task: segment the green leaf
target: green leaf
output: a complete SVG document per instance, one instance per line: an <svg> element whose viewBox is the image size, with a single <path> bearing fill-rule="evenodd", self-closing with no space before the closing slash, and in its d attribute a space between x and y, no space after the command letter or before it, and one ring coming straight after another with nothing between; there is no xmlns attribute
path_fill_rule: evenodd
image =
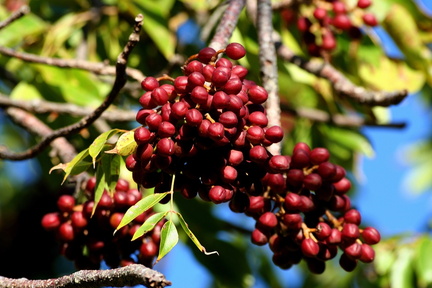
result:
<svg viewBox="0 0 432 288"><path fill-rule="evenodd" d="M175 39L174 34L166 27L169 27L167 20L162 18L161 16L154 13L155 11L148 10L144 12L144 19L146 19L143 23L143 27L147 34L150 36L166 59L170 59L174 55L175 47Z"/></svg>
<svg viewBox="0 0 432 288"><path fill-rule="evenodd" d="M118 133L122 131L123 130L117 129L113 129L111 130L103 133L96 138L90 146L88 150L89 150L89 154L92 158L93 164L94 167L95 165L96 159L100 152L102 151L105 144L109 138Z"/></svg>
<svg viewBox="0 0 432 288"><path fill-rule="evenodd" d="M148 218L146 220L137 230L134 234L131 240L132 241L142 236L146 233L154 229L158 222L160 221L167 215L168 211L164 212L159 212L152 215Z"/></svg>
<svg viewBox="0 0 432 288"><path fill-rule="evenodd" d="M156 260L156 263L162 259L167 253L171 251L174 246L178 243L178 233L176 228L175 225L172 220L168 220L163 226L161 230L161 238L160 243L159 254Z"/></svg>
<svg viewBox="0 0 432 288"><path fill-rule="evenodd" d="M10 95L10 99L26 100L26 101L43 99L42 95L40 93L37 88L23 81L18 83L19 84L15 86Z"/></svg>
<svg viewBox="0 0 432 288"><path fill-rule="evenodd" d="M131 155L135 151L137 146L138 146L134 138L134 131L130 131L123 133L119 138L114 148L104 152L106 153L113 154L117 154L123 156L127 156Z"/></svg>
<svg viewBox="0 0 432 288"><path fill-rule="evenodd" d="M65 173L62 183L62 185L69 175L76 175L86 170L87 170L89 162L84 161L84 160L89 154L89 149L85 149L78 154L73 158L71 162L65 164L61 163L51 168L49 172L50 173L54 170L62 169Z"/></svg>
<svg viewBox="0 0 432 288"><path fill-rule="evenodd" d="M369 141L362 134L357 131L352 130L333 126L322 125L321 128L326 132L322 133L327 136L329 142L337 143L346 148L355 152L360 152L366 156L370 158L374 156L374 151Z"/></svg>
<svg viewBox="0 0 432 288"><path fill-rule="evenodd" d="M397 261L394 262L391 268L390 275L390 286L393 288L405 288L414 287L413 276L413 266L412 268L413 252L414 252L411 248L407 247L401 247L397 254Z"/></svg>
<svg viewBox="0 0 432 288"><path fill-rule="evenodd" d="M432 283L432 239L426 236L420 239L416 246L415 255L416 255L415 262L414 261L416 273L418 279L419 287L429 287Z"/></svg>
<svg viewBox="0 0 432 288"><path fill-rule="evenodd" d="M23 42L26 37L31 36L35 37L44 32L48 25L37 16L34 14L28 14L23 17L18 19L0 31L0 45L3 46L13 47Z"/></svg>
<svg viewBox="0 0 432 288"><path fill-rule="evenodd" d="M126 212L123 218L117 228L116 231L120 229L131 222L134 219L142 213L146 211L151 208L158 203L167 195L172 192L166 192L162 193L158 193L149 195L145 197L129 208Z"/></svg>
<svg viewBox="0 0 432 288"><path fill-rule="evenodd" d="M115 190L115 187L118 181L119 177L121 160L121 156L117 155L113 154L115 155L105 154L101 159L101 164L100 164L103 168L103 172L105 176L105 189L107 189L110 194L113 194Z"/></svg>
<svg viewBox="0 0 432 288"><path fill-rule="evenodd" d="M398 4L394 4L389 11L383 23L383 26L395 42L399 48L405 55L407 64L416 69L427 71L431 61L431 57L426 48L423 44L417 28L416 20L404 6ZM403 19L403 25L401 25L401 19Z"/></svg>
<svg viewBox="0 0 432 288"><path fill-rule="evenodd" d="M98 165L97 170L96 168L96 173L95 178L96 176L96 182L94 196L94 205L92 213L92 217L94 213L106 187L106 181L105 176L104 169L103 165Z"/></svg>
<svg viewBox="0 0 432 288"><path fill-rule="evenodd" d="M181 214L181 213L176 212L177 215L179 219L179 221L183 229L188 236L200 251L204 253L206 255L216 254L219 255L219 253L217 251L207 252L204 246L202 246L202 245L197 238L189 228L188 224L186 222Z"/></svg>

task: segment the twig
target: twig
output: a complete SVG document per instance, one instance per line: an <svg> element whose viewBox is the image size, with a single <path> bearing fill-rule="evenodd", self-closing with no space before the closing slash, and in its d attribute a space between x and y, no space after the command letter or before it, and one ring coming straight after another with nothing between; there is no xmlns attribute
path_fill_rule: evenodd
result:
<svg viewBox="0 0 432 288"><path fill-rule="evenodd" d="M140 13L135 19L134 32L130 35L129 40L117 60L116 69L116 76L113 87L104 102L89 115L85 117L80 121L74 124L56 130L51 134L47 136L40 142L26 151L20 153L16 153L9 151L4 147L0 147L0 159L16 160L20 160L32 158L39 153L52 142L56 138L73 134L90 125L110 106L115 99L126 82L126 75L125 71L128 57L134 47L139 40L139 34L142 24L143 17Z"/></svg>
<svg viewBox="0 0 432 288"><path fill-rule="evenodd" d="M223 15L215 33L209 45L211 47L217 51L226 47L231 36L235 28L240 14L245 5L245 0L230 0L226 9Z"/></svg>
<svg viewBox="0 0 432 288"><path fill-rule="evenodd" d="M316 109L311 108L301 107L295 109L288 106L284 104L281 104L281 110L288 113L299 117L308 119L317 122L333 123L338 126L353 127L371 126L374 127L399 128L406 128L406 122L388 123L378 123L371 121L365 119L355 115L349 115L337 114L331 115L324 111Z"/></svg>
<svg viewBox="0 0 432 288"><path fill-rule="evenodd" d="M7 56L16 58L27 62L44 64L58 67L63 68L71 68L80 69L84 70L89 71L98 75L116 75L116 66L111 66L104 63L98 63L77 59L67 59L44 57L32 54L21 52L19 52L9 48L0 46L0 54ZM126 74L132 78L140 82L145 78L141 71L131 68L126 68Z"/></svg>
<svg viewBox="0 0 432 288"><path fill-rule="evenodd" d="M30 280L23 278L17 279L13 279L0 276L0 288L14 288L18 287L23 288L97 288L107 286L121 287L128 286L142 285L153 288L160 288L170 286L171 282L165 279L164 275L156 271L139 264L133 264L120 268L105 270L82 270L69 275L54 279L42 280Z"/></svg>
<svg viewBox="0 0 432 288"><path fill-rule="evenodd" d="M256 23L258 31L258 40L260 48L259 53L260 69L263 86L268 93L268 99L265 104L270 127L273 126L281 126L280 115L280 104L278 84L277 60L275 47L272 38L273 31L272 20L272 9L270 0L258 0L257 8L257 18ZM278 155L281 151L281 142L272 145L267 149L274 155Z"/></svg>
<svg viewBox="0 0 432 288"><path fill-rule="evenodd" d="M73 116L84 116L88 115L92 113L93 109L76 105L69 103L61 103L51 102L39 99L35 100L27 101L23 101L12 99L0 93L0 107L14 107L18 108L34 113L50 113L67 114ZM100 118L108 121L117 122L126 122L135 120L136 113L133 111L117 109L111 109L103 112Z"/></svg>
<svg viewBox="0 0 432 288"><path fill-rule="evenodd" d="M29 7L27 5L23 5L16 11L12 14L6 19L5 20L0 22L0 30L7 26L18 19L25 15L29 13L30 11Z"/></svg>
<svg viewBox="0 0 432 288"><path fill-rule="evenodd" d="M340 72L334 68L331 64L315 61L305 59L293 53L289 48L282 44L280 36L275 33L275 45L279 56L284 60L293 63L306 71L317 76L329 80L337 94L340 96L352 99L361 104L372 106L382 106L387 107L387 106L399 104L408 94L408 90L392 91L371 91L367 90L363 87L358 86L354 84L349 80Z"/></svg>

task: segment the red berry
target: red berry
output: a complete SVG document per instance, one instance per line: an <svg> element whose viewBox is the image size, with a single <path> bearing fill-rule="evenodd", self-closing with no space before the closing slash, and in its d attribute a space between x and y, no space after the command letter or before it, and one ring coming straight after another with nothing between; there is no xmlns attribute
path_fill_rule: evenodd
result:
<svg viewBox="0 0 432 288"><path fill-rule="evenodd" d="M234 60L237 60L242 58L245 56L246 52L245 48L240 44L238 43L231 43L226 47L225 51L226 55L230 58Z"/></svg>
<svg viewBox="0 0 432 288"><path fill-rule="evenodd" d="M73 196L69 195L63 195L61 196L60 196L57 202L57 205L61 212L72 212L73 209L75 205L75 199Z"/></svg>
<svg viewBox="0 0 432 288"><path fill-rule="evenodd" d="M307 257L314 257L318 255L319 251L319 246L313 239L309 238L305 239L304 239L301 244L301 250L303 254Z"/></svg>
<svg viewBox="0 0 432 288"><path fill-rule="evenodd" d="M52 212L54 213L49 213L44 215L41 221L41 224L44 229L48 231L51 231L56 229L60 226L61 222L60 214L56 212Z"/></svg>

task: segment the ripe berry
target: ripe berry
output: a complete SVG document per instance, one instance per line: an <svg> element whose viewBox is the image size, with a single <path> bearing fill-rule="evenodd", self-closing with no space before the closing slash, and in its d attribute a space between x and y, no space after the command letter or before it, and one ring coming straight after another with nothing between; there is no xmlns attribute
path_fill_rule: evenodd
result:
<svg viewBox="0 0 432 288"><path fill-rule="evenodd" d="M264 103L267 99L268 98L268 94L266 90L263 87L256 85L250 88L249 87L248 93L249 99L252 103L256 104L260 104Z"/></svg>
<svg viewBox="0 0 432 288"><path fill-rule="evenodd" d="M201 49L198 54L198 58L201 62L205 64L209 63L211 59L216 53L216 52L213 48L209 47L208 47Z"/></svg>
<svg viewBox="0 0 432 288"><path fill-rule="evenodd" d="M157 153L162 156L169 156L173 155L175 151L174 148L174 141L170 138L164 138L160 140L159 140L156 147L157 147Z"/></svg>
<svg viewBox="0 0 432 288"><path fill-rule="evenodd" d="M260 216L257 222L257 225L259 225L259 227L266 229L271 229L277 226L278 222L278 220L275 214L271 212L266 212Z"/></svg>
<svg viewBox="0 0 432 288"><path fill-rule="evenodd" d="M333 20L333 25L337 28L344 30L347 30L352 26L351 21L347 15L343 14L339 14L335 16Z"/></svg>
<svg viewBox="0 0 432 288"><path fill-rule="evenodd" d="M362 244L361 247L361 254L359 258L359 260L365 263L369 263L373 261L375 257L375 252L372 247L367 244Z"/></svg>
<svg viewBox="0 0 432 288"><path fill-rule="evenodd" d="M261 246L262 246L268 243L268 237L262 232L258 229L254 229L251 235L251 242L256 245Z"/></svg>
<svg viewBox="0 0 432 288"><path fill-rule="evenodd" d="M237 60L242 58L245 56L246 52L245 48L240 44L238 43L230 43L226 48L225 50L225 54L230 58L234 60Z"/></svg>
<svg viewBox="0 0 432 288"><path fill-rule="evenodd" d="M156 78L149 76L150 77L146 77L141 83L141 86L143 90L149 91L153 91L155 88L159 87L159 83Z"/></svg>
<svg viewBox="0 0 432 288"><path fill-rule="evenodd" d="M61 212L72 212L73 209L75 205L75 199L73 196L69 195L63 195L61 196L60 196L57 202L57 205Z"/></svg>
<svg viewBox="0 0 432 288"><path fill-rule="evenodd" d="M72 226L71 223L67 222L65 222L59 226L58 233L60 239L65 242L70 242L74 240L75 234L74 236L74 231Z"/></svg>
<svg viewBox="0 0 432 288"><path fill-rule="evenodd" d="M77 211L73 212L70 219L71 219L71 223L74 229L81 229L87 226L88 222L87 218L85 216L82 211Z"/></svg>
<svg viewBox="0 0 432 288"><path fill-rule="evenodd" d="M319 246L314 240L310 238L307 238L303 240L301 244L301 250L303 254L307 257L314 257L318 255L319 251Z"/></svg>
<svg viewBox="0 0 432 288"><path fill-rule="evenodd" d="M266 129L265 132L265 138L271 142L272 143L276 143L280 142L283 138L283 131L281 127L277 126L273 126L271 127Z"/></svg>
<svg viewBox="0 0 432 288"><path fill-rule="evenodd" d="M380 234L375 228L371 227L367 227L363 229L362 234L363 241L367 244L372 245L377 244L380 240Z"/></svg>
<svg viewBox="0 0 432 288"><path fill-rule="evenodd" d="M52 212L54 213L49 213L44 215L41 221L41 224L44 229L48 231L51 231L56 229L60 226L61 222L60 214L56 212Z"/></svg>
<svg viewBox="0 0 432 288"><path fill-rule="evenodd" d="M373 27L378 25L378 22L376 18L373 14L369 13L365 13L362 17L363 21L366 25L371 26Z"/></svg>
<svg viewBox="0 0 432 288"><path fill-rule="evenodd" d="M211 188L208 195L209 198L213 203L218 204L224 202L226 198L226 192L224 187L216 185Z"/></svg>
<svg viewBox="0 0 432 288"><path fill-rule="evenodd" d="M365 9L369 7L372 3L372 1L370 0L358 0L357 4L357 8L358 7L362 9Z"/></svg>
<svg viewBox="0 0 432 288"><path fill-rule="evenodd" d="M342 237L349 240L356 239L360 236L360 234L358 226L355 224L350 223L346 223L343 225L342 232Z"/></svg>
<svg viewBox="0 0 432 288"><path fill-rule="evenodd" d="M355 209L351 209L346 212L345 213L343 217L346 224L347 223L352 223L356 225L359 225L361 222L361 215L358 210Z"/></svg>

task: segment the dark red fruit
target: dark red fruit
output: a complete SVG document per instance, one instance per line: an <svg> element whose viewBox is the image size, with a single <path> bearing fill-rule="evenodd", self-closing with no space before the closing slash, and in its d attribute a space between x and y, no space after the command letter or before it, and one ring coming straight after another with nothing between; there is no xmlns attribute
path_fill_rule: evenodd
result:
<svg viewBox="0 0 432 288"><path fill-rule="evenodd" d="M70 242L74 240L75 234L74 236L74 231L71 223L67 222L65 222L59 226L58 233L60 239L65 242Z"/></svg>
<svg viewBox="0 0 432 288"><path fill-rule="evenodd" d="M314 240L310 238L307 238L303 240L301 244L301 250L305 257L314 257L318 255L319 251L319 246Z"/></svg>
<svg viewBox="0 0 432 288"><path fill-rule="evenodd" d="M41 221L41 224L44 229L48 231L51 231L56 229L60 226L61 222L60 214L56 212L52 212L54 213L49 213L44 215Z"/></svg>
<svg viewBox="0 0 432 288"><path fill-rule="evenodd" d="M355 224L349 223L345 223L341 232L342 232L342 236L343 238L351 240L359 238L360 234L358 226Z"/></svg>
<svg viewBox="0 0 432 288"><path fill-rule="evenodd" d="M201 49L198 54L198 58L201 62L206 64L209 63L212 58L216 53L216 52L213 48L209 47L208 47Z"/></svg>
<svg viewBox="0 0 432 288"><path fill-rule="evenodd" d="M320 164L329 160L330 156L330 154L328 150L324 148L314 148L310 153L310 160L312 164L316 165Z"/></svg>
<svg viewBox="0 0 432 288"><path fill-rule="evenodd" d="M224 187L216 185L211 188L208 195L209 198L213 203L218 204L224 202L226 198L226 192Z"/></svg>
<svg viewBox="0 0 432 288"><path fill-rule="evenodd" d="M164 139L160 139L157 144L157 148L156 152L160 155L163 156L169 156L173 155L175 151L174 146L174 141L170 138L162 138Z"/></svg>
<svg viewBox="0 0 432 288"><path fill-rule="evenodd" d="M251 242L256 245L261 246L262 246L268 243L268 237L262 232L258 229L254 229L251 235Z"/></svg>
<svg viewBox="0 0 432 288"><path fill-rule="evenodd" d="M70 219L71 219L71 223L74 229L81 229L87 226L88 222L87 218L85 216L82 211L77 211L73 212Z"/></svg>
<svg viewBox="0 0 432 288"><path fill-rule="evenodd" d="M362 18L364 23L369 26L377 26L378 24L378 22L376 18L373 14L369 13L365 13Z"/></svg>
<svg viewBox="0 0 432 288"><path fill-rule="evenodd" d="M57 202L57 205L60 211L65 212L72 212L73 209L75 205L75 199L73 196L69 195L64 195L60 196Z"/></svg>
<svg viewBox="0 0 432 288"><path fill-rule="evenodd" d="M357 4L357 8L358 7L362 9L368 8L372 3L372 1L370 0L358 0Z"/></svg>
<svg viewBox="0 0 432 288"><path fill-rule="evenodd" d="M260 104L264 103L267 99L268 98L268 94L266 90L262 87L257 85L250 88L249 87L248 93L249 99L252 103L256 104Z"/></svg>
<svg viewBox="0 0 432 288"><path fill-rule="evenodd" d="M344 217L345 224L346 223L351 223L357 225L359 225L361 222L361 215L359 211L355 209L351 209L347 211L346 211L343 217Z"/></svg>
<svg viewBox="0 0 432 288"><path fill-rule="evenodd" d="M257 222L257 225L259 225L259 227L267 229L271 229L277 226L278 222L278 220L275 214L271 212L266 212L260 216Z"/></svg>
<svg viewBox="0 0 432 288"><path fill-rule="evenodd" d="M146 77L141 83L142 90L143 89L147 91L151 91L158 87L159 87L159 83L156 78L149 76L150 77Z"/></svg>
<svg viewBox="0 0 432 288"><path fill-rule="evenodd" d="M365 263L370 263L374 260L375 256L375 252L373 248L367 244L362 244L361 247L361 254L359 258L359 260Z"/></svg>
<svg viewBox="0 0 432 288"><path fill-rule="evenodd" d="M278 126L273 126L271 127L266 129L265 132L265 139L269 140L272 143L276 143L280 142L283 138L284 134L282 128Z"/></svg>
<svg viewBox="0 0 432 288"><path fill-rule="evenodd" d="M371 227L368 227L364 228L361 234L362 234L363 241L367 244L372 245L377 244L380 240L380 234L375 228Z"/></svg>
<svg viewBox="0 0 432 288"><path fill-rule="evenodd" d="M242 58L245 56L246 52L245 48L241 44L237 43L231 43L226 47L225 52L225 54L230 58L234 60L237 60Z"/></svg>

